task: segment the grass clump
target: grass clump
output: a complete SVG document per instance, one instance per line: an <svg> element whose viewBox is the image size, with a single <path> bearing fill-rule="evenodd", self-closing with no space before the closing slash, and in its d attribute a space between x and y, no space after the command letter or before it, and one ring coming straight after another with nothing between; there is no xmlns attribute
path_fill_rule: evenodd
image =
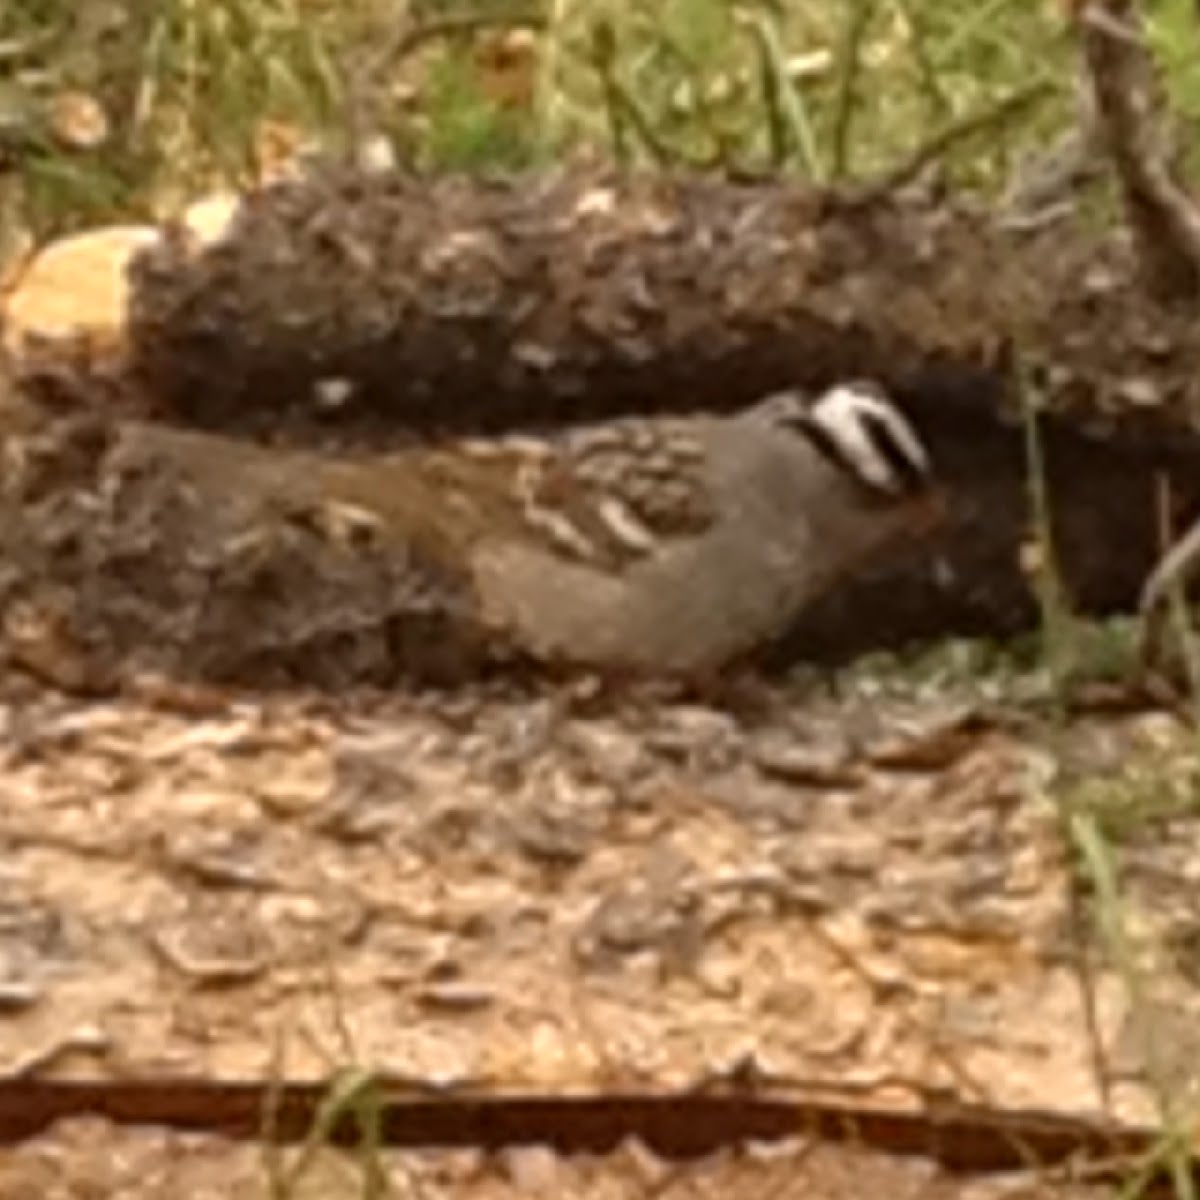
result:
<svg viewBox="0 0 1200 1200"><path fill-rule="evenodd" d="M951 139L943 157L962 181L993 188L1008 178L1019 155L1043 143L1074 118L1073 47L1058 6L1018 0L951 0L931 6L908 0L852 0L796 5L767 0L416 0L398 6L378 0L32 0L0 7L0 156L22 182L32 220L43 230L153 214L171 201L217 185L245 185L307 143L340 153L365 131L387 138L401 161L421 170L535 167L572 153L610 156L634 165L676 165L741 172L783 171L825 181L884 171L942 133L981 118L977 133ZM1161 0L1148 10L1152 40L1183 118L1200 114L1200 61L1190 0ZM88 103L104 135L74 138L62 111ZM1038 101L986 119L1026 91Z"/></svg>
<svg viewBox="0 0 1200 1200"><path fill-rule="evenodd" d="M614 156L631 164L679 165L744 172L791 171L821 180L872 172L892 164L938 131L1036 81L1044 84L1052 100L948 151L964 176L986 182L1002 178L1016 149L1039 140L1068 110L1070 46L1052 8L1015 0L923 6L908 0L857 0L844 4L785 5L772 0L426 0L396 7L381 0L81 0L41 0L0 7L0 148L21 182L40 230L152 215L172 200L218 185L247 184L306 143L339 152L365 131L387 137L400 160L418 169L490 169L541 165L570 153ZM93 106L100 135L74 139L61 118L65 97Z"/></svg>

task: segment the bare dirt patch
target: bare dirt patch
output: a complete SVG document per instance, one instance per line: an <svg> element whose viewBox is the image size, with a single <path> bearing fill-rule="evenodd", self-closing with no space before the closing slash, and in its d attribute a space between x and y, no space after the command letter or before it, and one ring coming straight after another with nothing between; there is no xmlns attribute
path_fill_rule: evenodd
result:
<svg viewBox="0 0 1200 1200"><path fill-rule="evenodd" d="M360 1194L370 1169L397 1194L418 1190L422 1196L498 1200L529 1196L642 1198L668 1191L672 1196L745 1198L806 1196L821 1200L852 1200L868 1190L899 1199L984 1200L1016 1193L1028 1200L1087 1200L1109 1194L1101 1189L1021 1172L983 1181L962 1178L916 1161L897 1160L863 1150L815 1145L798 1138L788 1146L725 1152L697 1162L681 1163L660 1159L633 1143L609 1155L562 1157L533 1144L490 1156L467 1151L380 1151L370 1166L332 1150L321 1150L298 1176L290 1195L299 1199ZM261 1149L213 1137L114 1127L102 1121L77 1119L0 1157L0 1188L11 1197L120 1195L135 1200L172 1200L177 1196L257 1199L268 1194Z"/></svg>
<svg viewBox="0 0 1200 1200"><path fill-rule="evenodd" d="M20 702L7 709L5 987L10 998L0 1029L5 1071L43 1068L53 1075L178 1074L263 1078L282 1038L288 1077L317 1078L347 1059L455 1090L685 1088L745 1074L781 1088L817 1080L906 1106L939 1089L1008 1107L1095 1108L1101 1084L1087 1037L1063 843L1053 803L1028 784L1053 763L1035 728L1009 727L941 697L882 700L869 689L852 696L780 692L772 716L748 724L718 710L677 703L600 714L574 713L553 698L344 702L234 700L207 717L171 715L139 703ZM1089 753L1130 754L1141 744L1187 739L1169 717L1084 719L1069 737ZM1115 1047L1126 1013L1119 981L1105 977L1097 994L1105 1047ZM1114 1086L1130 1116L1146 1115L1140 1091ZM1154 880L1183 903L1187 883L1160 868Z"/></svg>

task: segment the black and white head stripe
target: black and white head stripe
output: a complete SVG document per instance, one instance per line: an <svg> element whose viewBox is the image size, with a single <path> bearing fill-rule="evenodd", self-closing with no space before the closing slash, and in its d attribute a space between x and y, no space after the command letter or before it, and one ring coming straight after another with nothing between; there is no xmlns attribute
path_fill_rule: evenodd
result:
<svg viewBox="0 0 1200 1200"><path fill-rule="evenodd" d="M802 427L820 451L872 490L891 495L901 495L918 489L930 482L931 465L926 451L909 422L890 401L879 386L869 381L852 381L837 385L820 395L806 411Z"/></svg>

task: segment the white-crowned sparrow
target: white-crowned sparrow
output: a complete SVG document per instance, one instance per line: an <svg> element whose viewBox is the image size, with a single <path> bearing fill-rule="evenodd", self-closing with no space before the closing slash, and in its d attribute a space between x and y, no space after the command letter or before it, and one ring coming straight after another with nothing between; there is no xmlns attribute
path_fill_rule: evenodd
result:
<svg viewBox="0 0 1200 1200"><path fill-rule="evenodd" d="M707 673L782 633L802 610L874 551L927 527L942 511L928 456L911 426L874 384L845 383L812 400L792 391L774 394L738 415L629 419L568 430L545 439L513 437L455 444L443 450L408 451L375 468L405 474L426 492L424 504L387 515L436 558L445 553L468 570L481 623L541 660L639 672ZM322 471L325 496L371 507L352 472L340 467Z"/></svg>
<svg viewBox="0 0 1200 1200"><path fill-rule="evenodd" d="M914 431L876 387L855 382L810 400L794 392L777 393L738 415L629 419L532 435L456 440L357 459L261 447L217 435L139 424L124 424L104 452L97 492L73 502L68 555L51 539L40 553L47 571L77 597L73 609L103 642L155 659L156 638L168 638L193 669L216 647L236 659L235 635L285 650L294 638L372 627L427 630L431 613L443 613L445 637L496 652L609 672L712 678L726 663L782 634L802 610L873 553L924 528L940 510L929 461ZM64 518L28 521L35 542ZM320 540L297 543L289 528ZM119 581L145 577L133 593Z"/></svg>

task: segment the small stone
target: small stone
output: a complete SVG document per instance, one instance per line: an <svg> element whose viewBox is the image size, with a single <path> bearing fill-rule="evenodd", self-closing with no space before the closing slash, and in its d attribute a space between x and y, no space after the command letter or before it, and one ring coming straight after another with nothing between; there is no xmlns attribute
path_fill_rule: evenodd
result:
<svg viewBox="0 0 1200 1200"><path fill-rule="evenodd" d="M561 1195L570 1189L564 1188L560 1157L547 1146L535 1145L526 1145L505 1149L502 1162L510 1180L520 1195Z"/></svg>
<svg viewBox="0 0 1200 1200"><path fill-rule="evenodd" d="M550 371L556 364L558 360L556 355L550 347L530 341L521 341L514 345L511 353L515 361L537 372L542 373Z"/></svg>
<svg viewBox="0 0 1200 1200"><path fill-rule="evenodd" d="M199 984L216 987L245 983L260 977L269 965L266 950L252 945L248 939L245 949L231 946L227 948L202 945L203 937L192 938L193 930L183 927L161 931L152 936L152 944L162 958L168 965Z"/></svg>
<svg viewBox="0 0 1200 1200"><path fill-rule="evenodd" d="M318 380L313 387L315 405L322 412L338 411L346 407L355 393L355 384L351 380L339 377L332 377Z"/></svg>
<svg viewBox="0 0 1200 1200"><path fill-rule="evenodd" d="M1122 400L1135 407L1144 408L1161 406L1163 402L1163 392L1155 381L1146 377L1130 377L1121 381L1117 387L1117 394Z"/></svg>
<svg viewBox="0 0 1200 1200"><path fill-rule="evenodd" d="M769 778L803 787L819 788L856 787L864 781L864 773L849 760L842 749L806 746L777 736L761 738L752 748L751 754L754 764L762 774Z"/></svg>
<svg viewBox="0 0 1200 1200"><path fill-rule="evenodd" d="M583 721L574 723L567 729L567 740L572 752L583 760L582 766L595 779L610 786L615 786L633 781L646 773L649 763L641 741L631 733L606 725Z"/></svg>
<svg viewBox="0 0 1200 1200"><path fill-rule="evenodd" d="M462 980L426 984L417 994L417 1002L427 1009L461 1013L477 1011L487 1008L495 1003L496 995L489 986Z"/></svg>
<svg viewBox="0 0 1200 1200"><path fill-rule="evenodd" d="M532 808L516 823L515 834L519 846L528 857L545 865L560 866L574 866L586 858L593 840L590 831L583 822L569 814L550 812Z"/></svg>
<svg viewBox="0 0 1200 1200"><path fill-rule="evenodd" d="M1097 296L1106 294L1115 290L1118 285L1118 277L1114 271L1102 265L1094 265L1085 272L1082 281L1083 290L1090 295Z"/></svg>
<svg viewBox="0 0 1200 1200"><path fill-rule="evenodd" d="M1149 330L1140 333L1137 337L1138 348L1149 357L1160 361L1169 358L1174 351L1175 346L1170 336L1161 330Z"/></svg>
<svg viewBox="0 0 1200 1200"><path fill-rule="evenodd" d="M35 986L23 980L0 981L0 1015L17 1013L33 1007L42 997L42 991Z"/></svg>
<svg viewBox="0 0 1200 1200"><path fill-rule="evenodd" d="M649 749L670 761L714 768L732 765L740 756L743 738L735 720L727 715L699 706L680 705L663 711L658 725L646 734L645 743Z"/></svg>

